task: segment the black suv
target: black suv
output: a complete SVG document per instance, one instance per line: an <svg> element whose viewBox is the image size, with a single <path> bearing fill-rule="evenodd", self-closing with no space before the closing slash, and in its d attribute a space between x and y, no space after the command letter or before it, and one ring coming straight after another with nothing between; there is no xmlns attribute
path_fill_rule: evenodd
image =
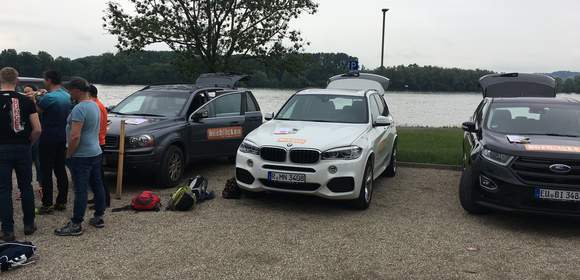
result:
<svg viewBox="0 0 580 280"><path fill-rule="evenodd" d="M245 76L221 74L202 74L194 85L170 85L148 86L126 98L115 107L110 109L108 130L104 152L106 167L116 168L118 156L120 125L121 120L126 120L125 155L125 167L131 170L138 170L144 174L154 174L158 180L159 187L172 187L179 183L185 167L193 159L215 157L234 157L241 142L247 134L262 124L262 114L255 98L249 90L238 88L238 84Z"/></svg>
<svg viewBox="0 0 580 280"><path fill-rule="evenodd" d="M580 101L570 98L557 98L555 91L555 80L544 75L526 74L498 74L485 76L479 80L485 97L470 121L463 124L464 131L463 160L464 169L460 185L459 195L461 204L467 212L475 214L485 213L491 209L557 215L580 216Z"/></svg>

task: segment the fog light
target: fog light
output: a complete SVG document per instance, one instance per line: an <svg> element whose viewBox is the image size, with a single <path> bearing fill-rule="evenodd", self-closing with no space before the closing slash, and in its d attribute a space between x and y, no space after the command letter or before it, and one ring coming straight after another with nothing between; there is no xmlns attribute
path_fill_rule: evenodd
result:
<svg viewBox="0 0 580 280"><path fill-rule="evenodd" d="M330 166L328 169L329 173L333 174L337 173L337 167L335 166Z"/></svg>
<svg viewBox="0 0 580 280"><path fill-rule="evenodd" d="M480 187L488 191L494 192L498 190L498 186L497 185L494 181L487 177L482 175L480 175Z"/></svg>
<svg viewBox="0 0 580 280"><path fill-rule="evenodd" d="M253 160L249 159L247 160L247 164L249 167L253 167L254 163L253 164Z"/></svg>

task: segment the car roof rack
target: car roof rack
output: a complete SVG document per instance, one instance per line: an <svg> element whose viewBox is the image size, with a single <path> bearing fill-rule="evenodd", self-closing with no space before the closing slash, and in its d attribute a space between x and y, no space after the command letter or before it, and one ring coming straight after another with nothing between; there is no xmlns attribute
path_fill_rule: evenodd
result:
<svg viewBox="0 0 580 280"><path fill-rule="evenodd" d="M241 81L247 80L249 77L248 75L244 75L232 73L208 73L204 74L201 74L196 81L196 86L203 88L208 87L225 88L236 89Z"/></svg>
<svg viewBox="0 0 580 280"><path fill-rule="evenodd" d="M332 89L341 89L364 90L373 89L379 91L382 95L388 89L390 82L388 78L379 75L368 73L350 72L352 73L343 74L334 76L329 79L327 88Z"/></svg>
<svg viewBox="0 0 580 280"><path fill-rule="evenodd" d="M538 74L510 73L504 74L492 74L481 77L479 81L482 90L483 98L499 98L504 97L508 98L515 97L542 97L551 98L556 97L556 83L555 79L546 75Z"/></svg>

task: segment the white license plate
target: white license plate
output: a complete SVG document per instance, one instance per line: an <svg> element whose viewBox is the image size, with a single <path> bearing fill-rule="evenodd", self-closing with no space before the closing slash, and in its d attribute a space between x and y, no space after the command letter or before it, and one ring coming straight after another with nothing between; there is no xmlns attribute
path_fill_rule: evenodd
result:
<svg viewBox="0 0 580 280"><path fill-rule="evenodd" d="M565 201L569 201L580 202L580 191L571 191L555 190L536 188L535 193L536 198L541 199L548 200Z"/></svg>
<svg viewBox="0 0 580 280"><path fill-rule="evenodd" d="M270 171L269 173L268 171L268 180L271 181L275 182L296 183L305 183L306 181L306 174L286 173L274 172Z"/></svg>

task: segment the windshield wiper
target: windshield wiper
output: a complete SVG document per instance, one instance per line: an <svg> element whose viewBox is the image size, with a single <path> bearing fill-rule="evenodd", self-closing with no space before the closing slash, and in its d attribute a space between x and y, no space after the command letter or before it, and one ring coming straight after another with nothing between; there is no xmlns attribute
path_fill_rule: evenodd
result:
<svg viewBox="0 0 580 280"><path fill-rule="evenodd" d="M563 137L571 137L576 138L580 137L579 135L570 135L566 134L552 133L529 133L524 135L529 135L546 136Z"/></svg>
<svg viewBox="0 0 580 280"><path fill-rule="evenodd" d="M112 114L123 115L127 115L127 114L119 112L114 111L110 111L112 112L108 112Z"/></svg>

